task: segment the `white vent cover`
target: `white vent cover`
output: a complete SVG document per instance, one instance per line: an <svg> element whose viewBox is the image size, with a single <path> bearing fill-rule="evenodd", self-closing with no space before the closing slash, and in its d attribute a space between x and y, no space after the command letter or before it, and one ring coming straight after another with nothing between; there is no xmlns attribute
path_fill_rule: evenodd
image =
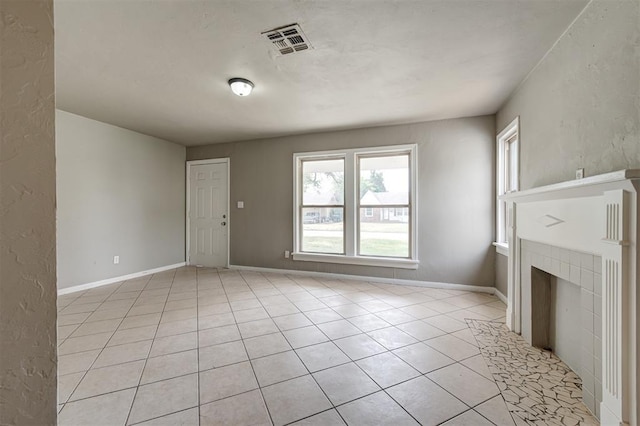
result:
<svg viewBox="0 0 640 426"><path fill-rule="evenodd" d="M292 24L285 26L266 31L261 33L269 42L274 50L281 55L285 55L312 49L312 47L307 38L298 24Z"/></svg>

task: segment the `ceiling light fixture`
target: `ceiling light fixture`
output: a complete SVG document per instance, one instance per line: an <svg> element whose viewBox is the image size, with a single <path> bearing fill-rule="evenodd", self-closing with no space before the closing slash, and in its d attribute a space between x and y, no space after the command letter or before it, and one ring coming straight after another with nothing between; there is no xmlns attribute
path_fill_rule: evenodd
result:
<svg viewBox="0 0 640 426"><path fill-rule="evenodd" d="M229 86L235 95L242 96L248 96L252 91L255 85L250 81L246 79L242 78L233 78L228 81Z"/></svg>

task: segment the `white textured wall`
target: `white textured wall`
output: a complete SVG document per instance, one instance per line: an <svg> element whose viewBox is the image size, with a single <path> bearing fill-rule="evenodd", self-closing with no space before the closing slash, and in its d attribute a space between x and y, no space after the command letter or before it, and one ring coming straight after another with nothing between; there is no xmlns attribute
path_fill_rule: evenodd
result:
<svg viewBox="0 0 640 426"><path fill-rule="evenodd" d="M54 94L54 62L53 5L51 0L10 1L2 0L0 4L0 240L0 425L50 425L56 423L56 292Z"/></svg>
<svg viewBox="0 0 640 426"><path fill-rule="evenodd" d="M60 289L183 262L185 249L185 147L173 143L59 110L56 114L56 132L58 219L58 287ZM120 264L113 264L114 255L120 256Z"/></svg>
<svg viewBox="0 0 640 426"><path fill-rule="evenodd" d="M640 0L594 0L585 9L582 14L497 114L497 131L501 130L516 116L520 115L521 135L521 190L573 179L577 168L584 168L587 176L628 168L640 168Z"/></svg>

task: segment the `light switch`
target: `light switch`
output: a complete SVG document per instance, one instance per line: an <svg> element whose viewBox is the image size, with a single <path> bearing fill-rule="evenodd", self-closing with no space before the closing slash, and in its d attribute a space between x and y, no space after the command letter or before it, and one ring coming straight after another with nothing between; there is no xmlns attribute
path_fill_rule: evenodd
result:
<svg viewBox="0 0 640 426"><path fill-rule="evenodd" d="M244 208L244 202L242 201L238 201L237 204L237 208L240 209Z"/></svg>

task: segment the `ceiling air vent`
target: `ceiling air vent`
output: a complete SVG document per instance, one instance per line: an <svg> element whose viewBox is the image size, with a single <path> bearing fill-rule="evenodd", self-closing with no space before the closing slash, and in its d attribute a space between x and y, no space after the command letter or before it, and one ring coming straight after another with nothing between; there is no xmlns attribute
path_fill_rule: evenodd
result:
<svg viewBox="0 0 640 426"><path fill-rule="evenodd" d="M307 38L298 24L292 24L263 32L262 34L269 42L274 50L281 55L289 54L311 49L312 47Z"/></svg>

